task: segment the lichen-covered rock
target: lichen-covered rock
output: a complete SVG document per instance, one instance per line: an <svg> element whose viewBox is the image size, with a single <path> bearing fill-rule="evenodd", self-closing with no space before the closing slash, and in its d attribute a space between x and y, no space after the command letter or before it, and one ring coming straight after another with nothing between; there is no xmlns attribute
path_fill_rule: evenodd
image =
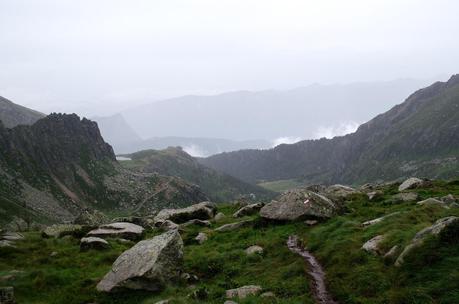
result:
<svg viewBox="0 0 459 304"><path fill-rule="evenodd" d="M109 222L108 218L101 212L97 210L93 210L85 209L74 219L73 223L79 225L93 227L97 227L101 225L105 224Z"/></svg>
<svg viewBox="0 0 459 304"><path fill-rule="evenodd" d="M118 223L114 223L103 225L96 229L92 230L86 235L89 236L104 238L121 238L133 240L136 240L141 238L144 232L144 228L140 226L131 223L123 222Z"/></svg>
<svg viewBox="0 0 459 304"><path fill-rule="evenodd" d="M315 219L313 218L323 219L330 218L338 213L340 209L337 204L326 197L308 190L300 189L294 189L296 190L289 191L280 196L276 201L273 201L265 206L260 211L260 216L268 220L285 221L291 221L302 220L310 218Z"/></svg>
<svg viewBox="0 0 459 304"><path fill-rule="evenodd" d="M185 208L179 209L164 209L159 212L154 219L155 226L157 222L162 222L166 220L170 220L176 223L181 224L193 219L207 220L212 219L215 215L217 209L215 204L210 202L203 202Z"/></svg>
<svg viewBox="0 0 459 304"><path fill-rule="evenodd" d="M256 213L264 206L264 203L254 203L256 204L251 204L243 207L241 208L233 214L233 217L241 217L255 214Z"/></svg>
<svg viewBox="0 0 459 304"><path fill-rule="evenodd" d="M202 232L200 232L195 238L196 242L197 240L199 244L200 244L204 243L208 238L207 234L206 234Z"/></svg>
<svg viewBox="0 0 459 304"><path fill-rule="evenodd" d="M251 295L257 295L262 292L262 288L261 286L253 285L248 285L239 288L228 290L226 292L226 297L229 298L236 298L243 299Z"/></svg>
<svg viewBox="0 0 459 304"><path fill-rule="evenodd" d="M381 254L380 247L379 249L380 243L384 240L384 236L382 235L378 235L369 240L363 244L362 249L370 253L377 255Z"/></svg>
<svg viewBox="0 0 459 304"><path fill-rule="evenodd" d="M84 230L83 226L79 225L71 224L57 224L45 228L42 233L42 237L47 238L60 238L64 236L69 235L77 237L83 235L85 231Z"/></svg>
<svg viewBox="0 0 459 304"><path fill-rule="evenodd" d="M164 289L170 283L179 279L183 261L183 242L177 230L172 230L148 240L141 241L130 249L122 253L113 264L112 268L98 284L97 289L104 292L114 292L126 289L157 291Z"/></svg>
<svg viewBox="0 0 459 304"><path fill-rule="evenodd" d="M423 186L426 182L423 180L415 177L411 177L406 180L401 184L400 185L398 189L400 192L405 190L417 188Z"/></svg>
<svg viewBox="0 0 459 304"><path fill-rule="evenodd" d="M86 251L92 249L100 250L101 249L106 249L110 247L109 243L105 240L101 238L95 237L85 237L80 240L80 250L82 251Z"/></svg>
<svg viewBox="0 0 459 304"><path fill-rule="evenodd" d="M403 192L397 194L392 197L394 200L399 201L407 202L408 201L416 201L419 197L418 193L414 192Z"/></svg>
<svg viewBox="0 0 459 304"><path fill-rule="evenodd" d="M260 254L263 254L263 249L262 247L257 245L255 245L248 247L245 251L245 253L248 255Z"/></svg>
<svg viewBox="0 0 459 304"><path fill-rule="evenodd" d="M164 231L176 230L179 229L179 225L169 220L166 220L162 222L157 222L157 227Z"/></svg>

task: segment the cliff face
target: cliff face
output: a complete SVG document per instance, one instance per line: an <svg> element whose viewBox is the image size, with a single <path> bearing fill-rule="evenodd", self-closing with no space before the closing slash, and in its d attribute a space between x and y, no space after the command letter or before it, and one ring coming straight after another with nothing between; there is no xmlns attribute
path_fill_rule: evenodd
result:
<svg viewBox="0 0 459 304"><path fill-rule="evenodd" d="M179 179L151 174L138 174L122 168L117 164L112 147L103 140L96 123L86 119L81 119L76 115L52 114L29 126L22 125L9 129L0 124L0 143L2 148L0 152L0 214L3 210L10 218L17 214L47 221L55 221L70 220L83 209L92 208L113 213L148 213L169 205L181 206L207 199L200 189ZM17 211L11 212L7 211L13 209Z"/></svg>
<svg viewBox="0 0 459 304"><path fill-rule="evenodd" d="M247 181L254 183L261 180L274 180L300 178L307 183L357 183L378 180L387 180L416 175L434 178L447 178L459 175L459 75L455 75L447 82L439 82L414 93L403 103L361 125L355 133L345 136L331 139L309 140L290 145L281 145L273 149L263 151L249 150L220 154L201 160L203 164Z"/></svg>

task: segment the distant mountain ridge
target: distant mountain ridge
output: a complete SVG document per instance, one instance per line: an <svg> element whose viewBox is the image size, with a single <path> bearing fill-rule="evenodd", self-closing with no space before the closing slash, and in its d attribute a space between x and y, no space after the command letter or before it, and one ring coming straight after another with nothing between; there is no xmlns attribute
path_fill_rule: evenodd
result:
<svg viewBox="0 0 459 304"><path fill-rule="evenodd" d="M45 117L45 114L27 108L16 104L5 98L0 96L0 120L6 128L12 128L18 125L29 125L34 123L41 118Z"/></svg>
<svg viewBox="0 0 459 304"><path fill-rule="evenodd" d="M273 149L263 151L257 150L249 150L219 154L200 160L205 165L252 183L296 178L300 178L306 183L359 183L378 180L387 180L416 175L435 178L447 178L459 175L459 75L453 75L448 82L438 82L424 89L419 90L407 98L405 102L361 125L355 133L331 139L309 140L290 145L281 145Z"/></svg>

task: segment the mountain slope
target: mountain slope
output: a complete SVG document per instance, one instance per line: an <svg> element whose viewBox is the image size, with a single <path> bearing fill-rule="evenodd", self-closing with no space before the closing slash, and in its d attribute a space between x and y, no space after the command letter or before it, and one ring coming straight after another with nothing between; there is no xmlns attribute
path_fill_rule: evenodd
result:
<svg viewBox="0 0 459 304"><path fill-rule="evenodd" d="M16 216L25 220L48 222L71 220L84 208L97 209L113 214L140 213L149 213L167 206L182 206L201 201L207 198L197 186L191 185L178 178L162 176L157 174L142 174L124 169L117 163L111 146L104 142L96 123L85 119L81 119L76 115L52 114L29 126L20 125L9 130L0 124L0 175L0 223L10 222Z"/></svg>
<svg viewBox="0 0 459 304"><path fill-rule="evenodd" d="M366 181L394 179L414 175L439 178L447 178L459 175L459 76L455 75L447 82L438 82L413 94L403 103L361 125L355 133L331 139L309 140L290 145L281 145L273 149L264 151L250 150L220 154L201 160L202 164L250 182L267 181L296 178L301 178L308 183L337 183L357 183Z"/></svg>
<svg viewBox="0 0 459 304"><path fill-rule="evenodd" d="M14 127L18 125L30 125L34 123L41 118L45 117L45 115L41 113L27 108L19 105L15 104L9 100L0 96L0 120L6 128L10 128Z"/></svg>
<svg viewBox="0 0 459 304"><path fill-rule="evenodd" d="M272 198L273 193L263 189L263 188L246 183L228 175L219 173L214 170L201 165L198 161L185 152L180 148L173 148L171 147L161 151L151 150L142 151L128 155L133 161L123 161L124 166L146 173L151 173L155 172L167 176L177 176L189 182L197 185L208 195L211 200L218 202L226 202L237 198L244 195L254 194L260 199Z"/></svg>

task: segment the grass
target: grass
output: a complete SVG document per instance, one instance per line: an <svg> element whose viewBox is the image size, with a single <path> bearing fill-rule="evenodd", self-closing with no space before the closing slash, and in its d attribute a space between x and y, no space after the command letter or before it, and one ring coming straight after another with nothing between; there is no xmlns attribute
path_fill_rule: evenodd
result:
<svg viewBox="0 0 459 304"><path fill-rule="evenodd" d="M260 186L268 190L275 192L282 192L299 187L303 186L305 184L300 181L295 179L290 179L286 180L282 180L266 182L259 183L258 186Z"/></svg>
<svg viewBox="0 0 459 304"><path fill-rule="evenodd" d="M362 244L374 236L381 234L387 236L381 246L385 253L394 245L405 246L417 232L442 217L453 215L459 216L459 208L446 209L439 207L419 206L414 202L397 202L390 199L397 191L393 185L384 189L384 195L378 200L369 202L365 195L355 195L349 199L345 213L313 227L309 227L300 222L278 225L266 223L256 216L252 216L254 226L228 232L213 231L217 226L236 221L231 215L237 210L231 205L220 205L219 210L227 216L220 222L209 228L190 226L181 234L185 244L184 271L198 276L200 281L191 285L184 282L179 282L160 293L128 291L113 295L98 293L94 287L109 269L116 258L133 244L122 244L110 239L111 248L104 251L79 252L78 239L69 238L55 239L42 239L38 233L31 232L26 234L26 240L19 242L17 249L0 248L0 277L14 270L23 271L7 284L14 286L18 303L128 303L147 304L166 299L173 299L172 303L224 303L226 290L246 285L261 285L265 291L273 291L276 295L275 299L253 297L237 301L242 304L271 303L313 303L310 291L310 282L303 259L289 251L286 246L287 237L291 234L298 234L303 240L307 247L318 259L324 267L329 290L340 303L401 303L459 303L459 227L454 227L437 237L431 237L406 260L402 267L393 267L393 259L387 259L364 252L361 248ZM459 183L435 182L431 187L417 190L421 197L441 196L451 193L459 195ZM394 212L400 212L379 223L365 228L361 226L361 222ZM247 256L243 250L252 245L258 245L264 248L263 255ZM202 231L208 233L210 239L201 246L194 240L196 234ZM193 299L187 296L195 290L205 290L207 296L200 299ZM161 232L150 229L144 238L149 238ZM57 252L56 256L51 256L51 252Z"/></svg>

